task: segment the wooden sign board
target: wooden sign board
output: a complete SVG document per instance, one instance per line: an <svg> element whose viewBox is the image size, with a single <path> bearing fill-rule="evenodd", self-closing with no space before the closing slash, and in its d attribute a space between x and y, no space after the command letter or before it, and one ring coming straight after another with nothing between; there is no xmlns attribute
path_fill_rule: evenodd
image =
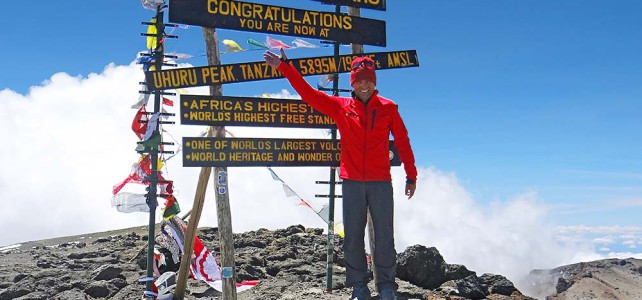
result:
<svg viewBox="0 0 642 300"><path fill-rule="evenodd" d="M340 142L326 139L290 139L268 138L218 138L196 137L183 137L183 167L225 167L288 166L339 166L340 158ZM397 166L402 165L392 141L390 141L390 149L392 153L391 166Z"/></svg>
<svg viewBox="0 0 642 300"><path fill-rule="evenodd" d="M328 12L310 11L292 8L229 0L170 0L169 5L169 21L179 23L212 28L219 28L313 38L349 43L386 46L386 30L384 21Z"/></svg>
<svg viewBox="0 0 642 300"><path fill-rule="evenodd" d="M315 0L325 4L340 5L354 7L367 9L371 9L385 11L386 9L386 0Z"/></svg>
<svg viewBox="0 0 642 300"><path fill-rule="evenodd" d="M317 111L301 100L266 98L220 96L181 95L180 100L180 108L181 124L194 125L225 126L247 126L270 127L317 128L335 128L336 126L331 118Z"/></svg>
<svg viewBox="0 0 642 300"><path fill-rule="evenodd" d="M271 67L264 61L221 65L187 68L180 68L145 72L145 80L148 90L160 90L220 84L254 81L283 78L282 74L276 69ZM350 64L355 57L367 56L375 60L376 70L415 67L419 66L416 50L403 50L399 51L340 55L338 63L333 56L292 59L289 60L293 65L303 76L307 76L350 72Z"/></svg>

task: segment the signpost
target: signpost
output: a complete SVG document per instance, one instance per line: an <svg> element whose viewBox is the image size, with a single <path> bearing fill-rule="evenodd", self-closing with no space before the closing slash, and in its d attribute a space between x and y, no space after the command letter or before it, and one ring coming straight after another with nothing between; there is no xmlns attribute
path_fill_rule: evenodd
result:
<svg viewBox="0 0 642 300"><path fill-rule="evenodd" d="M241 97L219 96L181 95L181 103L180 108L181 124L196 125L225 126L251 126L274 127L317 128L334 128L335 124L331 118L315 110L303 101L288 99Z"/></svg>
<svg viewBox="0 0 642 300"><path fill-rule="evenodd" d="M222 84L254 81L283 78L282 74L277 70L269 66L263 61L254 62L207 66L188 68L180 68L156 71L145 71L145 82L149 90L170 89L200 86L215 84ZM415 67L419 66L416 50L404 50L398 51L340 55L338 60L333 56L328 56L294 59L289 59L294 67L304 76L343 73L350 73L350 65L353 59L360 56L368 56L375 61L377 70Z"/></svg>
<svg viewBox="0 0 642 300"><path fill-rule="evenodd" d="M173 22L213 28L220 28L313 38L337 41L343 43L356 43L380 46L386 46L386 30L384 21L350 16L345 14L304 10L292 8L229 0L171 0L169 4L169 20Z"/></svg>
<svg viewBox="0 0 642 300"><path fill-rule="evenodd" d="M338 140L316 139L291 139L269 138L218 138L196 137L183 137L183 167L218 167L225 166L229 167L304 166L339 166L340 158L340 145ZM392 166L400 166L401 162L392 141L389 146L392 158L390 161Z"/></svg>
<svg viewBox="0 0 642 300"><path fill-rule="evenodd" d="M222 84L283 78L282 74L262 61L221 65L215 28L258 32L330 40L334 46L334 55L330 56L290 59L290 63L304 76L333 74L334 80L332 89L334 97L339 95L338 74L350 72L350 65L353 59L360 56L367 56L375 60L375 69L380 70L419 66L416 50L364 53L363 48L350 54L340 55L339 44L386 46L386 25L384 21L359 17L358 8L386 10L386 0L315 0L322 3L335 5L335 12L312 11L232 0L170 0L169 5L169 22L203 26L209 66L161 70L162 59L156 58L157 70L144 72L146 89L156 94L155 104L158 108L161 90L201 86L210 86L210 95L181 95L180 113L182 124L212 126L207 137L183 137L183 166L188 167L202 167L193 209L194 213L186 232L184 257L191 257L193 239L203 205L206 184L213 168L215 175L215 184L223 273L223 300L236 300L234 256L228 184L227 167L280 166L331 166L330 177L328 231L327 262L327 292L331 292L334 257L333 238L336 168L340 162L340 144L337 138L336 126L330 118L320 113L301 101L285 99L222 96L221 90ZM233 138L226 138L224 126L253 126L309 128L331 128L331 139ZM188 259L181 262L176 291L176 300L184 297ZM390 166L400 166L401 162L392 141L389 142ZM348 15L341 12L341 5L350 6ZM158 27L158 41L163 36L162 27ZM161 10L158 25L163 26ZM150 197L156 192L150 190Z"/></svg>

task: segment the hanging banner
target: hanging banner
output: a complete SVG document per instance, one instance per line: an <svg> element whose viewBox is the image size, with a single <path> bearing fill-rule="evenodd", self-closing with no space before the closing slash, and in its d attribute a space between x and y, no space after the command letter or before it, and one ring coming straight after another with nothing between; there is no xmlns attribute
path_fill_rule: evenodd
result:
<svg viewBox="0 0 642 300"><path fill-rule="evenodd" d="M386 0L314 0L325 4L340 5L354 7L367 9L371 9L385 11L386 9Z"/></svg>
<svg viewBox="0 0 642 300"><path fill-rule="evenodd" d="M310 11L292 8L229 0L170 0L169 5L169 21L172 22L212 28L219 28L294 36L313 38L336 41L343 43L351 43L381 46L386 47L386 31L385 22L383 21L327 12Z"/></svg>
<svg viewBox="0 0 642 300"><path fill-rule="evenodd" d="M196 137L183 137L183 167L253 167L260 166L264 167L273 166L339 166L340 158L340 142L326 139L290 139L268 138L218 138ZM401 162L392 141L390 141L391 166L400 166Z"/></svg>
<svg viewBox="0 0 642 300"><path fill-rule="evenodd" d="M180 99L181 103L180 112L181 124L188 125L231 126L285 127L302 128L332 128L336 127L331 118L318 112L301 100L268 98L216 96L195 95L181 95Z"/></svg>
<svg viewBox="0 0 642 300"><path fill-rule="evenodd" d="M282 74L276 69L271 67L264 61L199 67L170 69L157 71L145 71L145 81L149 91L210 85L254 81L283 78ZM376 65L375 70L415 67L419 66L416 50L404 50L400 51L340 55L338 63L333 56L292 59L289 60L297 70L304 76L350 72L350 64L355 57L367 56L373 59Z"/></svg>

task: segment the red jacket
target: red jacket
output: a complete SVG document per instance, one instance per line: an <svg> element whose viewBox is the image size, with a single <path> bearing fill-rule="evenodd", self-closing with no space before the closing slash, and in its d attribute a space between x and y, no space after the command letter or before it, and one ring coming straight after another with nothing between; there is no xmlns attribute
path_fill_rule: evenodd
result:
<svg viewBox="0 0 642 300"><path fill-rule="evenodd" d="M416 181L417 173L414 157L410 144L407 131L394 102L378 95L376 90L366 105L361 101L352 97L346 97L330 96L323 92L316 90L307 83L294 67L283 61L278 67L304 101L317 110L333 119L337 125L340 133L341 154L340 177L344 179L363 181L390 181L389 135L392 132L397 150L404 167L408 179Z"/></svg>

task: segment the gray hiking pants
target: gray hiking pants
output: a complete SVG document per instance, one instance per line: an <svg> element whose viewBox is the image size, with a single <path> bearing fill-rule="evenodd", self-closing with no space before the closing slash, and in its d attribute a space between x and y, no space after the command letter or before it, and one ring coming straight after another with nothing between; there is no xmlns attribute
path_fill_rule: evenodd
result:
<svg viewBox="0 0 642 300"><path fill-rule="evenodd" d="M367 217L367 209L370 210L374 229L375 243L375 250L373 262L377 275L377 284L380 289L386 288L397 289L395 281L396 271L396 253L394 245L393 210L394 206L392 185L391 181L375 181L365 182L349 180L344 180L342 185L343 205L343 217L345 237L343 247L346 270L346 280L345 285L349 287L361 283L367 284L370 280L366 261L364 240Z"/></svg>

